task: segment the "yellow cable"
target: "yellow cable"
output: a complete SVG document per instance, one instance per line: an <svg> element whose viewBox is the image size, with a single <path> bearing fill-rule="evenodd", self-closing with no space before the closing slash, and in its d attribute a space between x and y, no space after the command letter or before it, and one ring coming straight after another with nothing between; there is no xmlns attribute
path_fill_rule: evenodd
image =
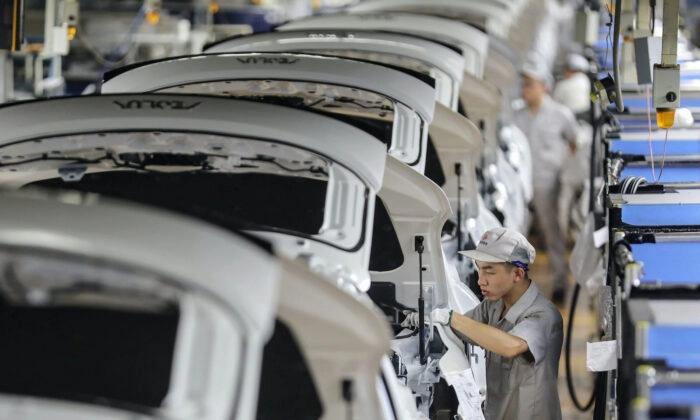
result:
<svg viewBox="0 0 700 420"><path fill-rule="evenodd" d="M655 167L653 153L652 141L651 136L652 136L651 117L651 109L649 89L649 85L645 85L646 98L647 102L648 129L648 140L650 155L652 175L652 179L654 183L656 182Z"/></svg>
<svg viewBox="0 0 700 420"><path fill-rule="evenodd" d="M16 26L17 22L17 17L18 1L20 0L14 0L13 3L13 10L12 33L12 37L11 50L16 52L17 48L17 30Z"/></svg>

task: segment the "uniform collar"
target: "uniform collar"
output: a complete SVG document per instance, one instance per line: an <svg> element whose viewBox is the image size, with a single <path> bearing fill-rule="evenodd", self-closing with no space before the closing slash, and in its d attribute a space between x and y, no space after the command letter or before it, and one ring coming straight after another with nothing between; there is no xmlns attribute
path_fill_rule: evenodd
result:
<svg viewBox="0 0 700 420"><path fill-rule="evenodd" d="M555 102L549 94L550 93L546 93L544 96L544 97L540 106L540 110L541 109L545 107L549 107Z"/></svg>
<svg viewBox="0 0 700 420"><path fill-rule="evenodd" d="M552 97L547 93L546 92L536 112L533 113L530 109L526 104L524 108L530 115L537 116L541 114L544 109L548 109L553 101Z"/></svg>
<svg viewBox="0 0 700 420"><path fill-rule="evenodd" d="M526 291L507 312L505 319L514 325L517 320L523 313L523 312L533 304L539 292L539 291L533 280L530 280L530 285Z"/></svg>

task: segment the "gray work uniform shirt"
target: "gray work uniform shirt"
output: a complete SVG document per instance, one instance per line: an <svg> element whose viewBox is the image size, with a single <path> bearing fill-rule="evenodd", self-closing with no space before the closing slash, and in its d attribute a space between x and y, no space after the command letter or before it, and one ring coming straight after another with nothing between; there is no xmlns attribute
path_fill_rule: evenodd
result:
<svg viewBox="0 0 700 420"><path fill-rule="evenodd" d="M512 359L487 351L486 355L487 395L484 415L487 420L561 420L561 409L557 386L558 367L563 338L563 321L558 309L540 292L532 280L529 288L510 309L504 318L500 317L505 307L502 299L494 302L485 300L464 315L494 327L525 340L530 350Z"/></svg>
<svg viewBox="0 0 700 420"><path fill-rule="evenodd" d="M565 159L570 152L568 142L576 142L578 124L572 112L563 105L553 100L550 96L546 94L537 112L533 114L527 106L514 112L513 121L523 132L529 140L531 151L533 168L537 168L533 173L533 185L538 186L551 185L557 180Z"/></svg>

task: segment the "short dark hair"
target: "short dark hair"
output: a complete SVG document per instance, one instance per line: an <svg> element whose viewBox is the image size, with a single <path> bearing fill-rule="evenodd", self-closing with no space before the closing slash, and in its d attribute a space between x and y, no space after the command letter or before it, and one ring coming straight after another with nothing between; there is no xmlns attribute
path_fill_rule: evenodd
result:
<svg viewBox="0 0 700 420"><path fill-rule="evenodd" d="M503 262L502 264L504 265L505 269L507 272L511 272L514 268L518 268L519 267L510 262ZM524 272L524 278L528 278L528 274L527 270L523 270Z"/></svg>

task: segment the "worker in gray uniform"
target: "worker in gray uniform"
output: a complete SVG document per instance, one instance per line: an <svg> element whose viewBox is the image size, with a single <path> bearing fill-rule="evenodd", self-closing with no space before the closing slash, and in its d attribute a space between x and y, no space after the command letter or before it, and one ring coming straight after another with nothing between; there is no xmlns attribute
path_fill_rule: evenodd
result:
<svg viewBox="0 0 700 420"><path fill-rule="evenodd" d="M529 140L532 155L533 169L533 205L538 226L544 240L545 249L548 253L553 279L552 301L559 304L563 303L568 288L566 254L566 240L558 222L558 200L562 167L568 154L575 151L578 125L573 114L569 109L553 100L548 93L552 83L552 76L545 64L538 60L528 60L521 71L521 94L525 105L514 112L513 121L523 132Z"/></svg>
<svg viewBox="0 0 700 420"><path fill-rule="evenodd" d="M431 313L431 321L450 327L462 339L486 349L487 390L484 413L487 420L557 420L562 418L557 386L558 368L563 338L563 321L558 309L540 292L535 284L528 276L528 265L535 261L535 248L517 231L498 227L485 232L475 250L460 252L474 260L479 272L479 285L485 298L477 307L462 315L445 308L434 309ZM418 313L410 313L401 325L415 328L418 322Z"/></svg>

